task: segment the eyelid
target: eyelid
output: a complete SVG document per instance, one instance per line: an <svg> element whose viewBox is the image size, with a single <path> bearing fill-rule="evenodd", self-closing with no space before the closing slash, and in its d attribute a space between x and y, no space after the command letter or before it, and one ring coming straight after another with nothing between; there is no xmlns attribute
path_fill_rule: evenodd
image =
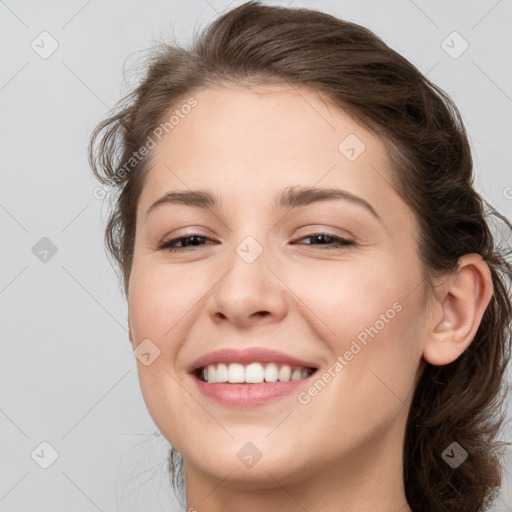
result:
<svg viewBox="0 0 512 512"><path fill-rule="evenodd" d="M211 232L203 230L205 228L194 227L189 228L182 228L189 230L187 231L178 230L167 234L162 239L163 242L168 241L172 239L181 238L192 236L199 236L207 238L211 238L214 236Z"/></svg>
<svg viewBox="0 0 512 512"><path fill-rule="evenodd" d="M321 234L326 234L332 236L344 238L351 241L356 241L356 237L349 231L345 229L326 227L322 225L314 224L312 225L308 225L303 227L298 230L298 234L295 236L311 236L316 233Z"/></svg>

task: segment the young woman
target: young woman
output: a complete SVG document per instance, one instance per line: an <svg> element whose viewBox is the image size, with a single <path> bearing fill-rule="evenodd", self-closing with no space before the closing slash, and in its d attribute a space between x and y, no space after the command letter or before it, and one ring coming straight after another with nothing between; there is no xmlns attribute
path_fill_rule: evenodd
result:
<svg viewBox="0 0 512 512"><path fill-rule="evenodd" d="M472 187L472 161L466 133L458 111L447 95L369 30L313 10L272 7L249 2L226 13L195 38L190 48L167 46L156 52L141 83L95 131L90 142L91 165L98 180L118 191L106 231L106 244L120 268L129 309L128 322L144 399L155 423L172 447L169 458L172 483L185 494L187 510L218 511L474 512L486 509L500 483L498 431L501 420L502 383L510 349L510 265L496 248L485 217L484 202Z"/></svg>

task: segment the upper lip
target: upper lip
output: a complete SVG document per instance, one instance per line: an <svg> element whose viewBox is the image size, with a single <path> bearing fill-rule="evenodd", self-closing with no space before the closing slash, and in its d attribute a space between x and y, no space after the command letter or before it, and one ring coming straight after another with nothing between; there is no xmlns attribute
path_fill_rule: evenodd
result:
<svg viewBox="0 0 512 512"><path fill-rule="evenodd" d="M300 359L272 349L261 347L256 347L242 350L233 348L224 348L213 351L202 356L195 360L188 368L188 373L193 373L199 369L207 366L211 364L222 363L228 364L231 363L249 364L255 362L272 362L308 368L319 368L313 362Z"/></svg>

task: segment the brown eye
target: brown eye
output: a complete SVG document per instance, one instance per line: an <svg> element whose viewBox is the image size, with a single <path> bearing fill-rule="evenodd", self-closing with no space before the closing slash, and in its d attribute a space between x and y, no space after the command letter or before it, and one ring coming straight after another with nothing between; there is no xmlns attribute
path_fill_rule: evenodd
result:
<svg viewBox="0 0 512 512"><path fill-rule="evenodd" d="M302 238L301 240L309 239L319 241L320 243L316 243L304 244L307 245L320 245L322 249L331 249L345 247L354 245L353 242L337 236L326 233L315 233ZM328 243L321 243L322 241L326 241Z"/></svg>
<svg viewBox="0 0 512 512"><path fill-rule="evenodd" d="M205 245L200 242L208 239L208 238L198 234L192 234L187 236L175 238L161 243L158 247L162 250L173 251L181 251L186 250L190 247L195 247ZM181 246L175 244L178 244L181 243Z"/></svg>

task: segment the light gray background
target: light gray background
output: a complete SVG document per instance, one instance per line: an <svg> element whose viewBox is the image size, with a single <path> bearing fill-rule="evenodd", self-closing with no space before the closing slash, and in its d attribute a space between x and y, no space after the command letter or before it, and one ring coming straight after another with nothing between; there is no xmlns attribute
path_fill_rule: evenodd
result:
<svg viewBox="0 0 512 512"><path fill-rule="evenodd" d="M165 469L167 442L156 431L143 402L126 328L126 305L103 249L103 229L108 207L92 195L96 186L86 161L86 147L91 129L129 88L122 75L125 58L129 66L156 40L171 40L173 35L186 44L195 26L202 27L225 9L244 2L219 0L151 1L89 0L31 2L0 0L0 116L1 165L0 216L3 243L0 264L1 355L0 360L0 512L90 512L99 511L144 512L179 510L173 503ZM312 7L369 27L449 93L460 108L473 144L478 191L507 217L512 218L512 186L510 146L512 139L512 42L509 31L512 12L511 0L450 1L394 0L294 1L268 4ZM57 253L41 262L32 249L45 236L57 247ZM507 476L496 511L512 510L512 487ZM31 47L33 40L39 52L50 50L51 40L40 33L46 30L58 44L57 50L45 59ZM48 442L58 453L58 459L46 470L39 465L51 461L51 450L41 442ZM470 46L456 59L465 42L457 36L446 37L456 30ZM512 456L507 461L508 472L512 469ZM512 440L507 428L502 437Z"/></svg>

